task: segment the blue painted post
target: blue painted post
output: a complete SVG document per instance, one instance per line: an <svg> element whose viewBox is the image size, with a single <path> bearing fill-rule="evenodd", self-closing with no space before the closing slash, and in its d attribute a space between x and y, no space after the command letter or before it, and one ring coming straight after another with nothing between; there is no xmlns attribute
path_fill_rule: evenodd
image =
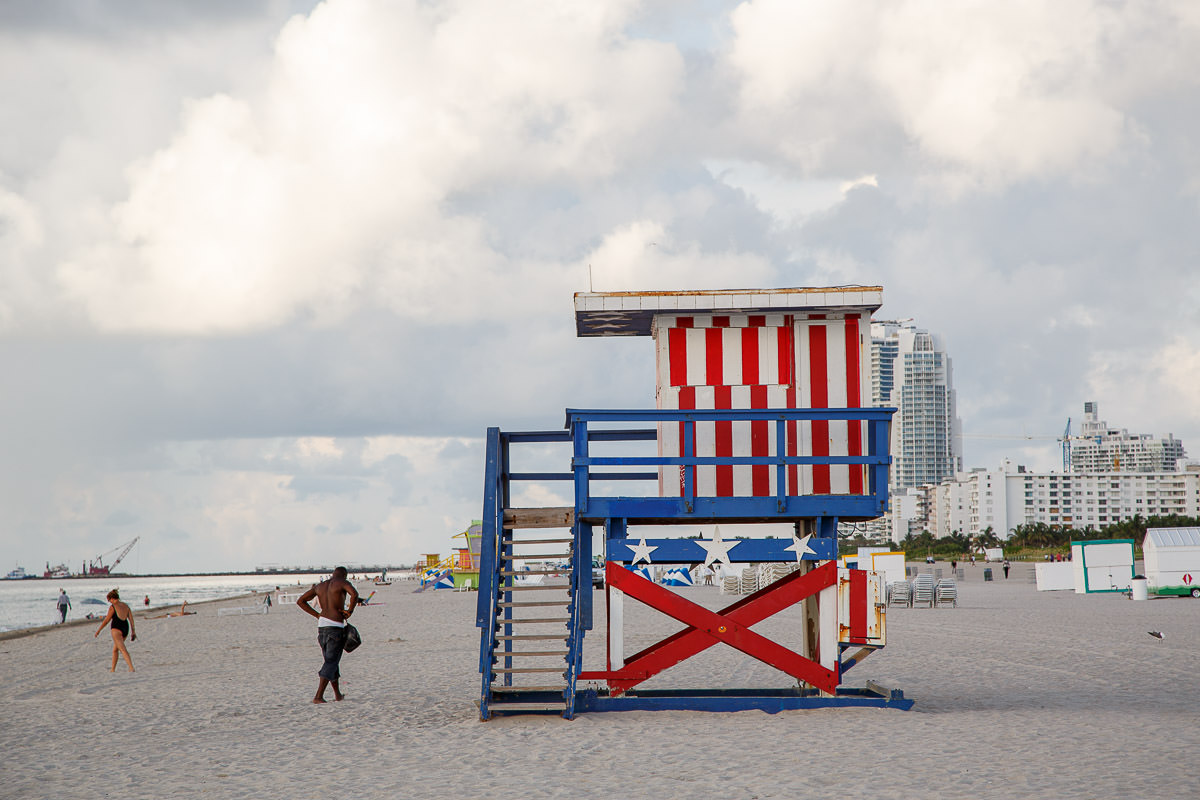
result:
<svg viewBox="0 0 1200 800"><path fill-rule="evenodd" d="M571 423L571 432L573 447L573 466L575 497L575 513L577 517L588 510L588 499L590 490L589 477L589 467L585 462L589 452L588 432L586 419L574 419Z"/></svg>
<svg viewBox="0 0 1200 800"><path fill-rule="evenodd" d="M501 468L501 435L498 427L488 428L486 437L483 530L480 554L480 584L477 600L477 626L481 627L480 668L482 682L480 705L480 716L483 721L490 718L489 701L493 677L492 664L496 642L496 611L498 600L498 582L500 540L503 534L503 514Z"/></svg>
<svg viewBox="0 0 1200 800"><path fill-rule="evenodd" d="M825 516L818 519L818 536L822 538L827 538L836 540L837 536L838 517Z"/></svg>
<svg viewBox="0 0 1200 800"><path fill-rule="evenodd" d="M494 623L493 603L496 588L498 544L502 531L502 519L503 509L499 507L499 476L498 465L500 432L497 427L487 428L485 464L484 505L482 518L483 526L480 554L480 583L477 601L477 626L484 627Z"/></svg>
<svg viewBox="0 0 1200 800"><path fill-rule="evenodd" d="M684 466L684 502L687 512L691 513L694 509L695 488L694 484L695 474L694 467ZM683 453L686 458L694 458L696 454L695 445L695 421L686 421L683 426L684 434Z"/></svg>
<svg viewBox="0 0 1200 800"><path fill-rule="evenodd" d="M890 413L887 417L872 421L869 426L869 453L873 456L885 456L890 463ZM874 495L882 500L882 504L886 506L888 491L888 484L889 462L873 466L871 470L871 488Z"/></svg>
<svg viewBox="0 0 1200 800"><path fill-rule="evenodd" d="M511 500L511 486L508 478L510 462L510 437L502 434L500 446L500 499L502 504L500 510L500 552L502 557L498 568L503 569L504 564L509 564L511 569L512 561L505 559L514 553L515 545L504 543L503 517L505 508L509 507ZM512 636L512 626L513 610L511 606L504 609L502 617L504 624L503 630L505 636ZM502 580L502 585L498 588L497 603L507 588L507 601L512 599L511 587L513 583L513 576L505 576ZM504 686L511 686L513 682L513 675L511 671L506 671L503 675ZM513 666L512 656L505 656L503 664L506 670L510 670Z"/></svg>
<svg viewBox="0 0 1200 800"><path fill-rule="evenodd" d="M577 523L580 529L575 541L576 552L576 574L580 576L580 585L579 594L580 598L581 626L583 630L593 630L592 552L593 526L589 523Z"/></svg>
<svg viewBox="0 0 1200 800"><path fill-rule="evenodd" d="M606 536L605 549L605 560L611 560L609 549L609 544L614 540L622 540L627 538L628 532L627 520L623 518L607 518L605 521L605 532Z"/></svg>
<svg viewBox="0 0 1200 800"><path fill-rule="evenodd" d="M776 497L778 510L781 514L785 510L786 480L786 468L784 459L786 454L786 421L781 417L776 422L776 456L779 462L776 468L777 484Z"/></svg>

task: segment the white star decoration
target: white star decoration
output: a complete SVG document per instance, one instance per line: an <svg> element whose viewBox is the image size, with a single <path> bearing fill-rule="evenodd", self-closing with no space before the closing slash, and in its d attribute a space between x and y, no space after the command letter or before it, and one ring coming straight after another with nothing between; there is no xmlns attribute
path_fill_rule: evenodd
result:
<svg viewBox="0 0 1200 800"><path fill-rule="evenodd" d="M793 544L785 549L796 553L796 558L797 562L801 562L804 554L815 554L815 551L808 546L808 543L811 538L811 534L800 538L793 535Z"/></svg>
<svg viewBox="0 0 1200 800"><path fill-rule="evenodd" d="M714 530L714 538L710 540L697 540L697 542L706 552L705 567L716 561L729 565L728 551L740 543L736 541L728 542L723 540L718 526Z"/></svg>
<svg viewBox="0 0 1200 800"><path fill-rule="evenodd" d="M648 546L645 539L643 538L635 545L626 545L633 551L634 557L631 566L637 564L640 560L645 560L647 564L651 563L650 553L657 549L657 546Z"/></svg>

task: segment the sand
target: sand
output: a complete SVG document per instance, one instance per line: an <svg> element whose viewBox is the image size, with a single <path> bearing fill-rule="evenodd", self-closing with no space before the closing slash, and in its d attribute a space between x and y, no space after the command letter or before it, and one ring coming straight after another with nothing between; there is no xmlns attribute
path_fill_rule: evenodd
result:
<svg viewBox="0 0 1200 800"><path fill-rule="evenodd" d="M5 681L0 696L7 713L0 737L5 756L2 798L258 798L491 796L509 798L1079 797L1176 796L1193 795L1200 771L1200 601L1167 598L1135 603L1122 596L1037 593L1019 564L1008 581L982 582L982 567L968 568L957 608L888 610L889 646L847 674L847 685L862 685L869 679L903 690L917 702L912 712L872 709L797 711L778 713L627 712L583 715L572 721L531 715L478 722L478 630L474 626L475 594L442 591L414 594L405 582L378 590L378 606L362 608L354 617L366 644L342 660L345 702L311 705L320 659L313 620L293 607L276 607L269 615L217 617L215 603L199 607L196 617L137 620L138 641L129 645L138 672L108 672L111 639L93 639L94 626L58 628L0 642ZM655 679L655 685L786 686L787 677L721 645ZM652 610L628 600L625 625L630 648L678 627ZM713 587L692 587L685 594L713 609L730 602ZM599 667L603 658L603 618L588 639L587 665ZM793 620L786 612L761 630L786 631Z"/></svg>

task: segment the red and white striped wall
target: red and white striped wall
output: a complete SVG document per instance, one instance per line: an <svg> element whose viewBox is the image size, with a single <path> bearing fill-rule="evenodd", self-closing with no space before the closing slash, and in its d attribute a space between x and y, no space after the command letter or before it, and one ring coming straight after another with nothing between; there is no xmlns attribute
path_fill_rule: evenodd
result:
<svg viewBox="0 0 1200 800"><path fill-rule="evenodd" d="M722 314L718 313L660 314L654 318L653 333L657 343L657 396L660 409L815 408L861 407L869 387L869 365L866 357L870 315L865 312L837 314ZM775 432L772 422L707 422L696 425L697 456L774 456ZM788 455L862 455L866 442L862 422L789 423L785 445ZM695 474L697 496L769 496L775 494L776 470L768 465L700 467ZM788 467L786 494L865 494L865 469L860 466ZM682 454L682 424L660 426L661 454ZM663 496L678 496L682 491L682 474L671 470L659 479Z"/></svg>

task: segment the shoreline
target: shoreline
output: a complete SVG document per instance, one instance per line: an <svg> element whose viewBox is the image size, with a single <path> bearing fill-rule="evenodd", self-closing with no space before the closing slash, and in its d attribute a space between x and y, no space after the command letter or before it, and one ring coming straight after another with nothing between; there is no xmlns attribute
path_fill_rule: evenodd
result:
<svg viewBox="0 0 1200 800"><path fill-rule="evenodd" d="M83 617L68 620L63 623L33 626L5 631L0 631L0 642L17 639L57 630L78 627L89 624L98 624L103 615L90 619ZM219 598L186 602L189 608L210 606L253 598L260 598L276 590L250 592ZM148 620L158 618L162 615L179 611L183 603L176 603L133 610L139 620ZM367 580L354 583L361 591L362 585L371 586L375 585ZM281 590L296 590L300 585L281 588Z"/></svg>
<svg viewBox="0 0 1200 800"><path fill-rule="evenodd" d="M233 571L170 573L133 573L119 572L102 575L87 575L73 574L68 576L50 577L30 575L17 579L1 579L7 582L20 583L27 581L47 581L93 579L111 579L115 578L128 579L168 578L189 577L221 577L225 576L240 577L266 577L332 573L333 567L278 571ZM350 574L412 571L412 566L378 566L376 567L347 569Z"/></svg>
<svg viewBox="0 0 1200 800"><path fill-rule="evenodd" d="M91 619L84 617L68 620L62 623L34 626L6 631L0 631L0 641L5 641L57 630L85 626L83 625L99 624L99 620L104 619L102 615ZM233 596L200 601L187 601L188 607L195 607L206 606L254 597L260 597L264 594L252 592ZM153 606L149 609L134 609L135 616L140 620L151 618L150 612L154 612L154 616L178 611L183 603L160 606Z"/></svg>

